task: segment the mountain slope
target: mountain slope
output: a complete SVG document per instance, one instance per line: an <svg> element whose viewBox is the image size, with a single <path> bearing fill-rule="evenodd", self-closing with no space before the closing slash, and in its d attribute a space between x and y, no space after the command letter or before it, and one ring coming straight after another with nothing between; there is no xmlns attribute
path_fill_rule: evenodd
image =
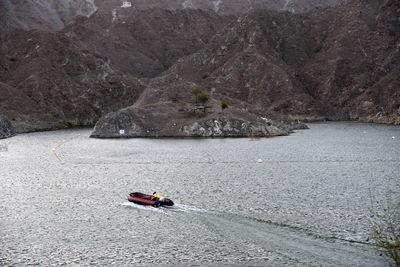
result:
<svg viewBox="0 0 400 267"><path fill-rule="evenodd" d="M76 16L90 16L98 9L103 12L109 12L122 6L122 0L37 0L33 1L15 0L2 0L0 3L0 27L4 29L14 28L23 29L60 30L73 21ZM316 7L323 7L335 5L344 0L249 0L245 1L239 0L168 0L164 1L160 0L131 0L132 7L129 9L144 9L159 8L171 10L188 9L199 9L211 11L221 14L241 14L253 9L260 9L287 10L293 12L304 12Z"/></svg>
<svg viewBox="0 0 400 267"><path fill-rule="evenodd" d="M0 3L0 27L4 29L16 28L28 30L29 29L58 30L64 28L67 24L71 22L74 17L79 15L84 16L90 16L97 8L94 3L94 0L37 0L33 1L15 0L2 0Z"/></svg>
<svg viewBox="0 0 400 267"><path fill-rule="evenodd" d="M63 32L88 49L109 58L112 66L124 72L141 77L154 77L167 69L180 58L191 54L203 47L212 36L233 20L233 18L199 10L181 10L173 11L161 9L152 9L140 10L129 8L117 8L111 12L100 10L89 18L80 18L66 28Z"/></svg>
<svg viewBox="0 0 400 267"><path fill-rule="evenodd" d="M173 10L182 9L195 9L210 10L222 14L240 14L245 13L253 9L287 10L293 12L304 12L317 7L322 7L333 6L341 2L343 0L245 0L247 1L239 0L170 0L166 1L154 0L131 0L130 2L134 8L140 9L155 8L160 8ZM100 8L109 10L121 6L121 0L97 0L96 3Z"/></svg>
<svg viewBox="0 0 400 267"><path fill-rule="evenodd" d="M400 44L398 19L400 10L400 2L393 1L352 0L335 8L318 10L304 14L294 14L260 10L254 11L240 17L237 22L228 26L221 32L212 38L207 45L196 53L181 60L161 76L152 81L134 105L110 116L103 117L96 126L93 136L102 136L102 129L111 129L121 114L128 116L136 114L149 119L145 121L135 117L130 117L130 122L125 125L141 125L142 129L158 128L157 135L161 135L167 131L171 131L170 121L179 126L174 131L178 133L190 123L190 114L184 112L195 105L190 90L193 86L199 85L206 89L210 95L207 111L201 116L206 120L216 120L220 117L258 122L261 117L268 119L346 119L392 123L400 123L399 70L398 66ZM219 101L222 97L229 101L229 108L222 112L219 108ZM103 137L110 133L105 131Z"/></svg>
<svg viewBox="0 0 400 267"><path fill-rule="evenodd" d="M110 67L108 60L84 49L60 33L18 30L8 34L1 36L0 59L0 114L6 115L10 119L21 126L17 131L27 131L36 129L73 126L80 125L92 125L105 113L127 106L135 101L145 87L134 78L124 75Z"/></svg>
<svg viewBox="0 0 400 267"><path fill-rule="evenodd" d="M256 108L273 113L296 115L305 114L313 115L318 114L331 118L356 119L360 117L366 118L381 112L390 117L396 117L399 98L394 85L390 87L379 87L380 79L390 80L390 84L395 84L398 79L396 66L399 50L398 23L396 19L398 15L399 3L395 1L351 1L334 9L317 11L306 14L296 15L266 11L255 11L239 19L235 26L228 28L222 33L214 38L205 48L172 67L165 75L198 83L221 95L243 100L250 104L250 108ZM368 95L375 95L378 90L381 96L377 99Z"/></svg>
<svg viewBox="0 0 400 267"><path fill-rule="evenodd" d="M312 96L317 96L327 106L331 108L334 112L343 114L345 118L378 121L398 122L400 99L398 85L400 77L398 66L400 42L400 27L398 19L400 15L400 3L396 1L351 1L338 7L331 21L336 27L328 29L328 37L320 51L302 70L306 84Z"/></svg>

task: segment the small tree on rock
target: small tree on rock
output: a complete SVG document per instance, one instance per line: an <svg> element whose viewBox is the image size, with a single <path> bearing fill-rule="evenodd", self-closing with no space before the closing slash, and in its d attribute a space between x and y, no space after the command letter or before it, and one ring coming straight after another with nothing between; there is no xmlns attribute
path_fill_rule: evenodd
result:
<svg viewBox="0 0 400 267"><path fill-rule="evenodd" d="M209 99L209 95L208 94L205 90L205 89L200 86L196 86L191 89L192 94L195 96L196 102L197 103L205 104Z"/></svg>
<svg viewBox="0 0 400 267"><path fill-rule="evenodd" d="M223 97L220 101L220 106L223 111L225 109L228 108L228 103L226 99L224 98Z"/></svg>

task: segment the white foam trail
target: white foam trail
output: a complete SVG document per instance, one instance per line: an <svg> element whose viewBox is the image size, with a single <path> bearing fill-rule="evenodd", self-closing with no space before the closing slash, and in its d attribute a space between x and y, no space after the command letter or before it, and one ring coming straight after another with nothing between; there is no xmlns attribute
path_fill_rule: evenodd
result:
<svg viewBox="0 0 400 267"><path fill-rule="evenodd" d="M168 215L171 215L167 213L160 208L156 208L152 206L146 206L137 204L130 202L125 202L121 205L124 206L137 209L158 212Z"/></svg>
<svg viewBox="0 0 400 267"><path fill-rule="evenodd" d="M174 211L193 212L207 212L206 210L202 209L192 206L181 204L179 204L175 203L174 206L164 206L156 208L152 206L146 206L137 204L130 202L126 202L122 203L122 206L144 210L159 212L169 215L171 215L165 211L170 210Z"/></svg>
<svg viewBox="0 0 400 267"><path fill-rule="evenodd" d="M181 204L176 204L175 202L175 206L174 204L173 208L186 212L206 212L206 210L192 206Z"/></svg>

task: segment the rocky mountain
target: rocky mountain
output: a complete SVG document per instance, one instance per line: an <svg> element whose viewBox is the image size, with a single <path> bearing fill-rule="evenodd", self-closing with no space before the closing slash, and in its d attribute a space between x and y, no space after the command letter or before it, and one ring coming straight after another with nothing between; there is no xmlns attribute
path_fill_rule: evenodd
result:
<svg viewBox="0 0 400 267"><path fill-rule="evenodd" d="M278 10L284 10L289 11L295 13L303 13L311 10L315 8L317 8L330 7L335 6L344 1L340 0L316 0L312 1L306 0L285 0L285 1L282 8Z"/></svg>
<svg viewBox="0 0 400 267"><path fill-rule="evenodd" d="M327 113L331 115L346 119L369 121L400 123L400 72L398 66L400 54L400 2L392 0L386 1L372 1L351 1L338 7L331 19L331 23L338 26L327 28L327 38L317 55L304 66L301 71L305 87L312 96L317 97L330 109Z"/></svg>
<svg viewBox="0 0 400 267"><path fill-rule="evenodd" d="M208 131L201 125L208 125L212 128L229 118L231 124L238 120L247 125L251 122L258 123L264 120L271 122L271 119L346 119L394 123L400 123L399 69L398 64L400 45L399 31L400 3L395 1L352 0L335 8L318 10L304 14L296 14L257 10L242 16L235 23L228 26L214 37L203 49L181 60L160 77L153 80L133 106L105 116L97 123L93 135L99 137L112 136L121 125L129 130L130 135L147 133L158 136L187 133L184 129L192 128L196 125L197 132ZM211 98L206 111L196 115L192 108L196 106L190 91L194 86L201 86L207 90ZM219 101L222 97L228 100L230 108L223 111L219 108ZM210 121L214 121L214 125L210 126Z"/></svg>
<svg viewBox="0 0 400 267"><path fill-rule="evenodd" d="M72 22L75 17L80 16L89 16L97 10L104 12L112 13L116 9L120 9L123 3L123 0L37 0L33 1L17 0L2 0L0 3L0 28L7 28L53 30L60 30ZM130 0L126 7L139 10L157 8L172 10L189 9L199 9L213 11L222 14L239 14L244 13L252 9L260 9L287 10L293 12L304 12L316 7L323 7L335 5L344 0L249 0L245 1L239 0Z"/></svg>
<svg viewBox="0 0 400 267"><path fill-rule="evenodd" d="M342 1L340 0L245 0L247 1L239 0L161 0L130 0L129 2L133 8L141 9L158 8L174 10L181 9L195 9L210 10L220 14L238 14L245 13L253 9L287 10L293 12L304 12L317 7L324 7L336 5ZM107 9L109 10L121 6L122 1L118 0L96 0L96 4L102 9Z"/></svg>
<svg viewBox="0 0 400 267"><path fill-rule="evenodd" d="M77 16L89 16L95 12L97 8L94 3L94 0L37 0L33 1L17 0L2 0L0 3L0 27L4 29L15 28L28 30L29 29L59 30L63 28Z"/></svg>
<svg viewBox="0 0 400 267"><path fill-rule="evenodd" d="M174 11L156 8L143 10L128 8L118 8L110 12L103 10L99 10L89 18L81 17L63 31L67 35L87 49L108 58L112 66L124 72L141 77L155 77L167 69L180 58L192 54L201 48L219 31L232 21L234 17L222 16L215 13L198 10L178 10Z"/></svg>
<svg viewBox="0 0 400 267"><path fill-rule="evenodd" d="M215 14L198 10L171 11L158 9L141 10L123 9L113 14L98 12L89 18L81 17L62 31L54 32L35 30L28 31L14 30L3 33L0 52L0 112L8 116L17 127L18 131L85 125L94 125L102 114L133 104L144 88L145 80L139 81L136 77L154 76L165 70L183 56L191 54L200 48L220 29L232 19Z"/></svg>
<svg viewBox="0 0 400 267"><path fill-rule="evenodd" d="M111 67L108 60L81 47L61 33L20 30L1 35L0 60L0 114L4 114L12 121L18 132L82 125L92 125L104 114L134 103L144 87L138 80L131 76L125 75Z"/></svg>
<svg viewBox="0 0 400 267"><path fill-rule="evenodd" d="M89 17L79 16L60 31L22 30L0 28L0 112L10 119L18 132L32 130L96 124L93 137L175 136L271 136L288 134L292 129L305 127L296 120L346 119L400 124L399 80L400 46L400 2L393 0L350 0L335 7L315 9L305 13L297 13L257 9L238 16L216 14L212 11L193 10L189 5L184 10L148 9L101 6L101 1L95 2L100 8ZM296 2L288 1L285 10Z"/></svg>

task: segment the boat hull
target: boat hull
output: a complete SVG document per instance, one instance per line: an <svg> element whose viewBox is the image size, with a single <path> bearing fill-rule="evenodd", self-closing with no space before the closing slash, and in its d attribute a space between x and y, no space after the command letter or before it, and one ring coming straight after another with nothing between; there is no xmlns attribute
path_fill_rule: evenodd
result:
<svg viewBox="0 0 400 267"><path fill-rule="evenodd" d="M130 193L128 196L128 201L133 202L133 203L142 205L158 207L161 206L173 206L174 204L172 200L165 198L160 199L153 197L155 196L148 195L138 192L133 192L135 193Z"/></svg>

